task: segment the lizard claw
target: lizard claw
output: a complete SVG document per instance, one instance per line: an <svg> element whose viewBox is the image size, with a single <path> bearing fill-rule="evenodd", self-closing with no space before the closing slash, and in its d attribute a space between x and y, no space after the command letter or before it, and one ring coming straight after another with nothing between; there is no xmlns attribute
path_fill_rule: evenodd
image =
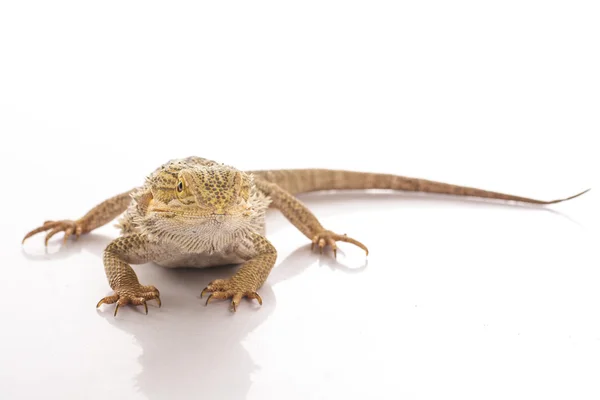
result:
<svg viewBox="0 0 600 400"><path fill-rule="evenodd" d="M158 290L153 286L141 286L134 289L128 288L122 288L115 290L115 294L103 298L97 303L96 308L100 307L103 304L111 304L116 303L114 315L116 317L119 307L127 304L138 305L143 305L145 310L145 314L148 314L148 310L147 301L149 300L156 299L159 307L161 307L160 294Z"/></svg>
<svg viewBox="0 0 600 400"><path fill-rule="evenodd" d="M231 304L233 312L237 312L237 307L243 297L250 299L256 299L261 306L263 304L262 299L258 293L254 290L244 290L244 288L247 284L240 282L235 282L231 279L223 280L224 279L219 279L211 282L207 287L202 290L201 297L208 292L210 293L206 301L205 306L213 299L232 299Z"/></svg>
<svg viewBox="0 0 600 400"><path fill-rule="evenodd" d="M45 241L46 247L51 237L60 232L63 231L64 233L63 243L66 243L67 239L72 235L75 234L77 239L82 233L83 227L80 221L65 220L59 221L45 221L43 225L27 233L23 238L22 243L23 243L30 237L40 232L49 231L46 236Z"/></svg>
<svg viewBox="0 0 600 400"><path fill-rule="evenodd" d="M365 251L368 256L369 253L368 248L360 242L354 239L349 237L345 234L344 235L340 235L330 231L323 231L313 237L311 247L312 251L316 246L319 248L320 254L323 254L323 249L328 245L332 248L335 259L337 256L337 248L336 241L348 242L355 245L359 247Z"/></svg>

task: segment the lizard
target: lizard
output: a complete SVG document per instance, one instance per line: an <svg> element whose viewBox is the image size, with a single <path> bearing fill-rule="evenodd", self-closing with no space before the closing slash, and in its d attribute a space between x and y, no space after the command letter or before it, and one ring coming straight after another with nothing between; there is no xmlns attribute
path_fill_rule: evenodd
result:
<svg viewBox="0 0 600 400"><path fill-rule="evenodd" d="M206 306L213 299L231 299L231 308L235 313L242 298L255 299L262 305L258 289L264 284L276 262L278 252L265 235L265 213L270 206L277 209L312 242L312 249L318 248L321 253L328 247L337 255L337 242L346 242L358 246L368 254L368 248L361 242L345 234L341 235L324 228L316 217L296 196L301 193L330 190L357 190L380 189L441 194L541 205L555 204L581 196L589 190L561 200L544 201L474 188L390 174L323 169L301 169L242 171L231 166L204 158L192 156L168 161L149 175L141 186L115 196L99 204L78 220L50 220L25 235L22 243L37 233L46 232L45 245L57 233L64 232L63 243L70 237L88 233L122 215L117 225L121 230L120 235L107 245L103 253L103 263L112 294L101 299L96 305L115 304L114 317L122 305L144 305L146 315L148 311L147 301L155 299L160 307L160 292L154 285L141 285L131 265L152 262L165 267L193 267L202 268L221 265L242 264L237 272L230 277L212 281L201 291L201 297L207 294Z"/></svg>

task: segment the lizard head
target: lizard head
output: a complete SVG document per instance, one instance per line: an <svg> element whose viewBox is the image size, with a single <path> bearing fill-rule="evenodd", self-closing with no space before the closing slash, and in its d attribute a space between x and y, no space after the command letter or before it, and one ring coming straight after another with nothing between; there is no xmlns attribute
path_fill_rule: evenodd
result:
<svg viewBox="0 0 600 400"><path fill-rule="evenodd" d="M216 218L220 216L250 216L252 211L249 204L249 200L252 184L251 176L232 167L216 164L210 165L184 165L178 164L167 166L156 171L148 180L152 197L148 204L147 213L164 213L170 217L199 217Z"/></svg>
<svg viewBox="0 0 600 400"><path fill-rule="evenodd" d="M121 227L131 232L140 231L145 232L157 240L163 240L181 247L186 251L203 252L212 252L236 242L235 238L242 237L249 232L261 232L264 227L265 214L270 201L254 184L252 175L213 161L197 157L189 157L184 159L171 160L154 171L146 180L145 184L132 194L133 201L123 220L128 223Z"/></svg>

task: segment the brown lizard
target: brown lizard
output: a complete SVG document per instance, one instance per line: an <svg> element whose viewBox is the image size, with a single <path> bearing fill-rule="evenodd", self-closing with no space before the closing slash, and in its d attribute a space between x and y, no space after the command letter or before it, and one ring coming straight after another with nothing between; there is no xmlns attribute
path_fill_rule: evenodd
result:
<svg viewBox="0 0 600 400"><path fill-rule="evenodd" d="M116 303L115 317L120 306L128 304L143 305L147 314L147 300L156 299L160 307L159 291L154 286L141 284L130 264L153 262L166 267L207 267L228 264L242 264L240 269L230 278L212 281L200 294L210 293L206 305L213 298L230 300L234 312L243 297L263 302L257 291L266 280L276 261L277 251L264 235L265 213L269 206L279 209L290 222L312 241L312 246L321 250L328 246L336 253L338 241L351 243L369 252L364 244L346 235L341 235L325 229L307 207L293 195L301 193L325 190L364 189L385 189L475 197L547 205L572 199L586 192L562 200L544 201L421 179L385 174L319 169L278 170L245 172L198 156L170 161L155 170L146 180L143 186L113 197L99 204L78 220L46 221L42 226L27 233L22 241L40 232L47 231L45 243L58 232L64 231L64 243L71 236L79 237L109 222L125 212L119 223L121 235L107 246L102 256L107 277L114 294L101 299L97 305Z"/></svg>

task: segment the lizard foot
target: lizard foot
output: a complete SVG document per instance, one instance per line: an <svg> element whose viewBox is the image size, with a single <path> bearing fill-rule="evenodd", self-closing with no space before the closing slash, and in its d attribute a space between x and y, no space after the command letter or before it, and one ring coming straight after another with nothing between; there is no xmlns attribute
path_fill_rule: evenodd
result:
<svg viewBox="0 0 600 400"><path fill-rule="evenodd" d="M115 294L105 297L98 302L96 308L103 304L111 304L116 303L114 314L116 317L119 307L129 304L136 305L144 305L145 313L148 314L147 300L157 299L158 304L161 308L160 293L154 286L144 286L140 285L135 288L122 288L115 290Z"/></svg>
<svg viewBox="0 0 600 400"><path fill-rule="evenodd" d="M341 235L326 230L315 235L312 240L311 250L318 246L321 254L323 253L323 249L328 245L333 249L334 257L337 257L337 248L336 241L348 242L357 246L366 251L367 256L369 252L366 246L360 242L354 239L349 237L345 234Z"/></svg>
<svg viewBox="0 0 600 400"><path fill-rule="evenodd" d="M59 232L64 231L63 243L66 243L67 239L73 234L75 234L77 239L81 235L83 228L80 222L76 221L66 220L59 221L47 221L41 226L33 230L26 234L21 243L23 243L30 237L40 232L51 230L47 234L45 240L46 247L50 238Z"/></svg>
<svg viewBox="0 0 600 400"><path fill-rule="evenodd" d="M221 299L227 299L232 298L231 304L234 312L237 311L237 307L242 298L246 297L249 299L256 299L261 306L262 304L262 300L259 294L253 289L247 289L243 287L249 285L242 282L236 282L232 278L228 279L218 279L211 282L209 284L201 293L201 299L205 293L210 292L210 294L207 299L205 305L208 305L212 298Z"/></svg>

